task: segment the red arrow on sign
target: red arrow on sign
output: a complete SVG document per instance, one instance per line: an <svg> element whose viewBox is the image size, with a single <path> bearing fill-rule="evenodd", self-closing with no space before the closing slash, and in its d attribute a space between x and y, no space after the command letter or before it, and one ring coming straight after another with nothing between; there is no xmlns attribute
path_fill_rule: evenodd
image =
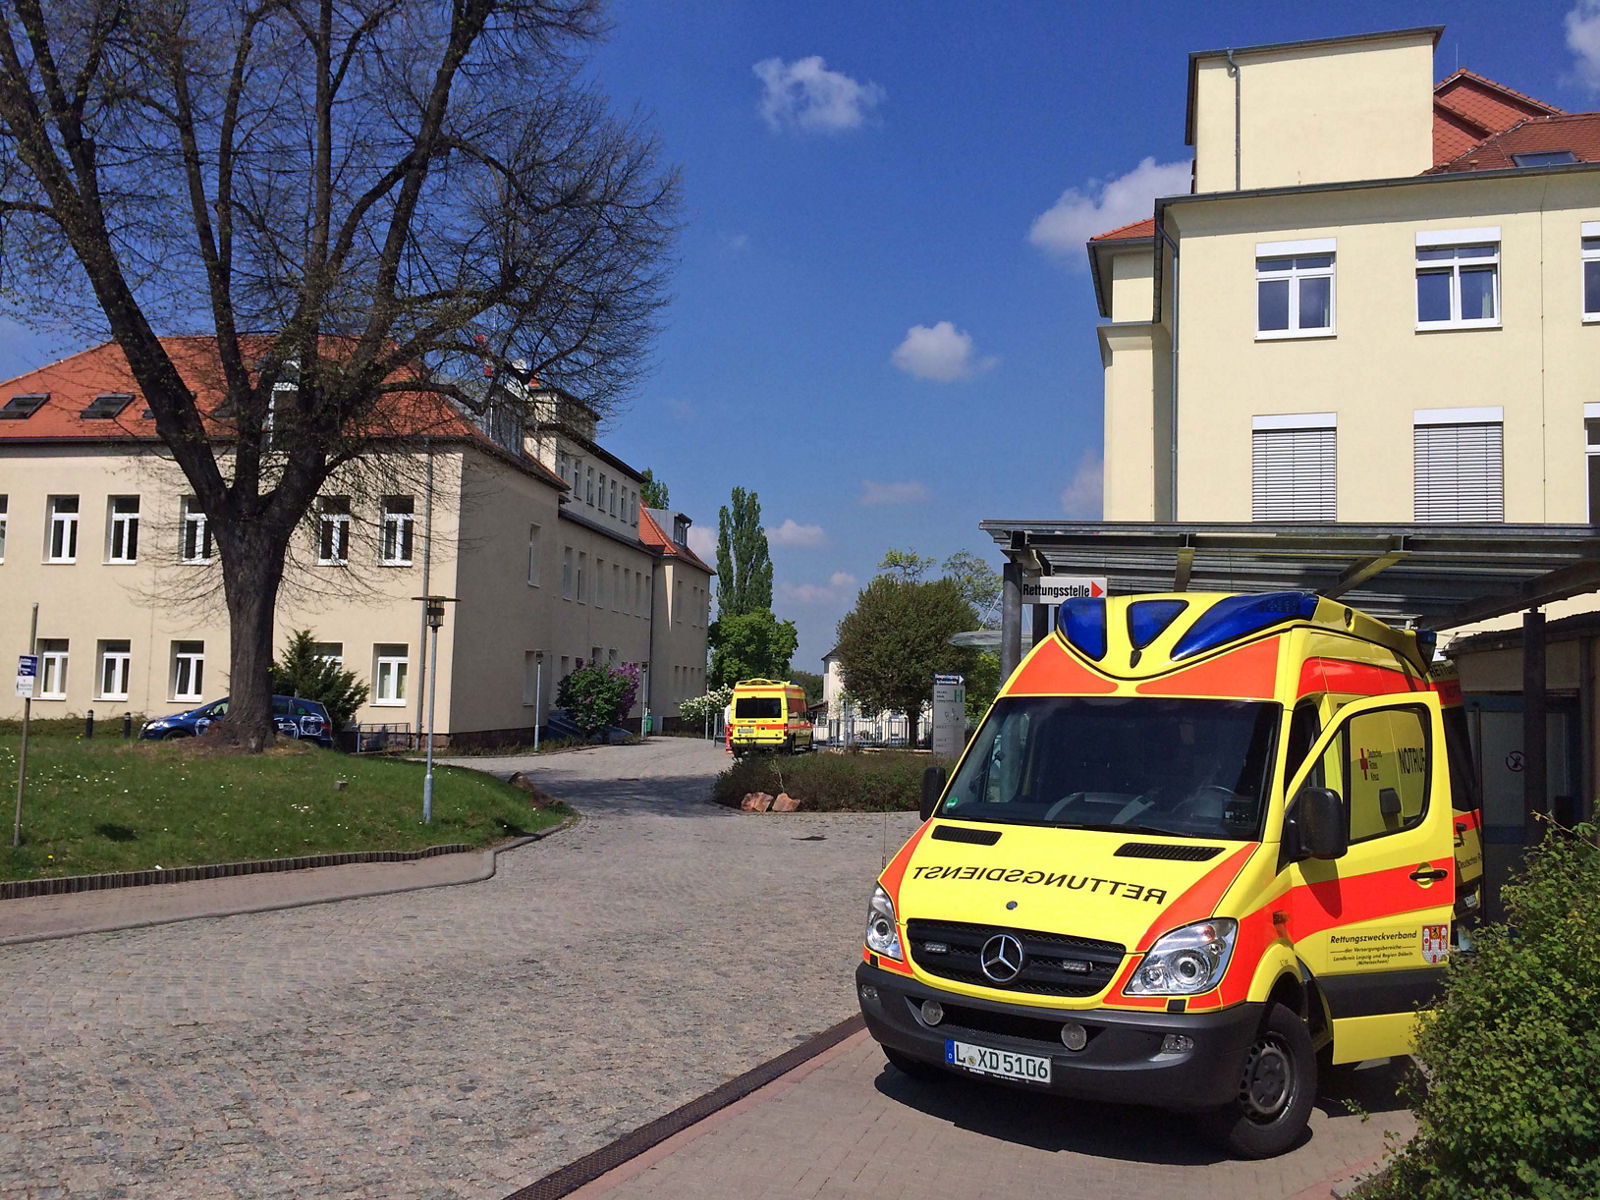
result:
<svg viewBox="0 0 1600 1200"><path fill-rule="evenodd" d="M1091 581L1090 590L1091 598L1098 598L1105 595L1105 590L1096 582Z"/></svg>

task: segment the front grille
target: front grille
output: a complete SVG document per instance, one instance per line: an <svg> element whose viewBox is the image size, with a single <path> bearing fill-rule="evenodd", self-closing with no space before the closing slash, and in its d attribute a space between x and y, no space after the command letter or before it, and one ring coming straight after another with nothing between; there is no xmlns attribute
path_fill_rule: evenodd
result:
<svg viewBox="0 0 1600 1200"><path fill-rule="evenodd" d="M1109 986L1126 952L1121 944L1049 932L912 918L907 923L910 955L925 972L939 977L976 986L1041 995L1076 997L1095 995ZM1003 984L997 983L982 972L980 960L983 945L997 933L1011 933L1023 946L1024 966L1015 979Z"/></svg>

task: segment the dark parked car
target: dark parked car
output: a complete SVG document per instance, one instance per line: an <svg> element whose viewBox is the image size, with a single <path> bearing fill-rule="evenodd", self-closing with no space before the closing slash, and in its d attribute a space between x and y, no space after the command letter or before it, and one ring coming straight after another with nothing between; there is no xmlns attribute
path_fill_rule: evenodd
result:
<svg viewBox="0 0 1600 1200"><path fill-rule="evenodd" d="M274 695L273 700L274 720L280 735L293 738L312 740L325 747L332 747L334 733L329 713L321 702L303 698ZM198 736L213 723L225 718L229 705L229 698L224 698L177 714L149 721L142 726L139 737L147 739L163 739Z"/></svg>

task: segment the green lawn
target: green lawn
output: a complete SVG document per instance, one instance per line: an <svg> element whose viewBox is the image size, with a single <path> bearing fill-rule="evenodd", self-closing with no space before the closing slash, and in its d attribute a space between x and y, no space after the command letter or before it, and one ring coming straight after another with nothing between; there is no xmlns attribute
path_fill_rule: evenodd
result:
<svg viewBox="0 0 1600 1200"><path fill-rule="evenodd" d="M555 824L569 815L567 809L535 810L526 794L482 773L439 766L435 768L432 824L421 822L423 764L348 755L291 742L257 757L209 751L202 741L140 742L100 736L88 742L54 728L30 735L21 847L10 848L20 740L12 723L0 733L0 807L5 835L0 850L0 879L13 880L355 851L413 850L450 842L484 845Z"/></svg>

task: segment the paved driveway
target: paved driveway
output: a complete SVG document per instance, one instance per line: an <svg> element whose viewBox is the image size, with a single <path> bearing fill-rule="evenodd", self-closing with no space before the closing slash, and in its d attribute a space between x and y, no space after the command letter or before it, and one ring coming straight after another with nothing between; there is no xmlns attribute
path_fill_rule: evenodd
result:
<svg viewBox="0 0 1600 1200"><path fill-rule="evenodd" d="M499 1197L822 1030L854 1010L851 978L870 880L916 818L738 814L704 804L710 779L727 761L714 744L661 738L646 744L549 756L523 765L546 790L575 802L585 815L578 827L502 857L497 877L485 883L0 948L0 1196Z"/></svg>

